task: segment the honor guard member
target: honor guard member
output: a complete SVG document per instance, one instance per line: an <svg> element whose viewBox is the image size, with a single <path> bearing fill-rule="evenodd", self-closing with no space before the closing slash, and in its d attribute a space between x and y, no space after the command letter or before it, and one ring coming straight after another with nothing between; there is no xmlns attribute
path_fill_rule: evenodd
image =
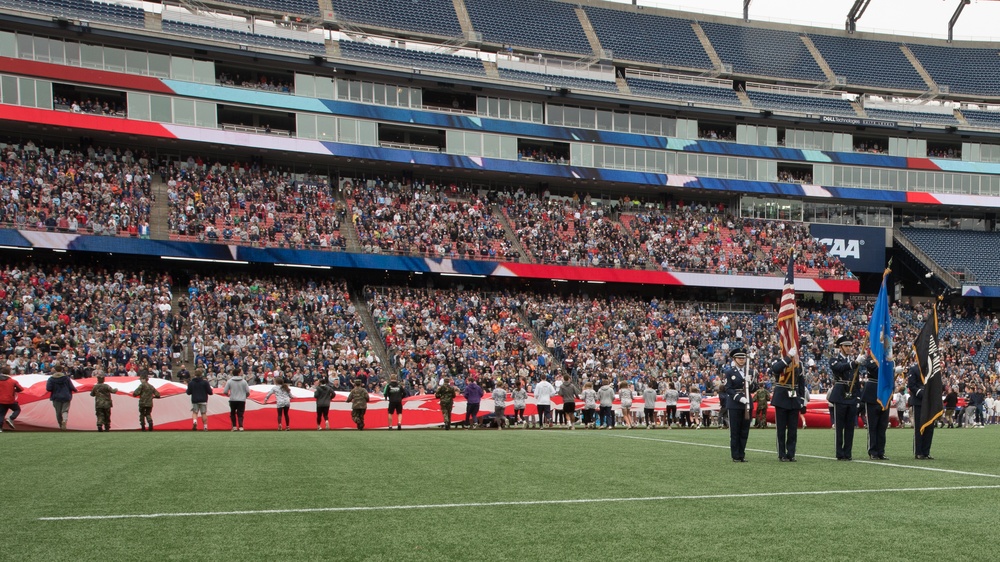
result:
<svg viewBox="0 0 1000 562"><path fill-rule="evenodd" d="M891 403L883 405L879 403L877 395L879 376L879 363L869 358L860 366L862 370L867 372L867 378L864 384L861 401L864 405L866 413L866 426L868 437L868 453L870 458L874 460L889 460L885 455L886 432L889 424L889 418Z"/></svg>
<svg viewBox="0 0 1000 562"><path fill-rule="evenodd" d="M723 369L725 400L729 418L731 455L733 462L746 462L745 453L751 422L750 415L750 401L753 394L757 389L757 385L748 371L746 351L741 348L734 348L730 353L732 363Z"/></svg>
<svg viewBox="0 0 1000 562"><path fill-rule="evenodd" d="M923 395L925 391L925 385L918 365L914 364L909 369L907 373L907 388L909 395L909 404L912 408L912 416L911 420L914 430L914 455L917 460L934 460L930 453L934 429L934 424L929 425L922 434L920 425Z"/></svg>
<svg viewBox="0 0 1000 562"><path fill-rule="evenodd" d="M778 459L782 462L796 462L797 428L800 413L804 408L808 397L801 363L790 357L783 357L771 365L770 371L774 382L771 403L775 409L776 438ZM805 344L800 342L800 350Z"/></svg>
<svg viewBox="0 0 1000 562"><path fill-rule="evenodd" d="M844 335L835 342L840 351L833 359L831 365L834 384L828 400L834 409L834 425L836 436L836 459L847 461L852 460L852 452L854 433L857 422L861 389L861 384L859 380L859 371L860 363L866 359L864 353L854 356L854 343L852 337Z"/></svg>

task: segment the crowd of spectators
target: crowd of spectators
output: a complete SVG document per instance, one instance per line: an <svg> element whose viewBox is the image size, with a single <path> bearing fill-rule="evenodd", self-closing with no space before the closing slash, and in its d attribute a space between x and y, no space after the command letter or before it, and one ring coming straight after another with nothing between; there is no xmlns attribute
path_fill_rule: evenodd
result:
<svg viewBox="0 0 1000 562"><path fill-rule="evenodd" d="M957 159L961 159L961 149L952 147L944 148L934 148L928 147L927 152L928 157L936 158Z"/></svg>
<svg viewBox="0 0 1000 562"><path fill-rule="evenodd" d="M36 229L72 233L76 232L103 235L126 235L139 236L148 232L148 222L153 199L151 191L151 161L145 153L135 153L128 149L116 149L91 146L58 148L39 145L27 140L24 144L12 143L0 146L3 157L0 167L0 222L21 229Z"/></svg>
<svg viewBox="0 0 1000 562"><path fill-rule="evenodd" d="M391 253L465 259L517 260L520 256L507 239L502 223L494 216L490 202L470 189L452 185L444 186L424 181L376 180L358 179L343 183L347 201L362 252L371 253Z"/></svg>
<svg viewBox="0 0 1000 562"><path fill-rule="evenodd" d="M530 161L534 162L553 163L564 165L569 164L568 158L562 154L558 154L553 151L537 148L523 148L518 150L518 160Z"/></svg>
<svg viewBox="0 0 1000 562"><path fill-rule="evenodd" d="M218 74L217 83L223 86L233 86L251 89L274 92L292 94L294 93L294 87L291 82L278 80L262 75L257 78L243 77L237 74L231 76L225 72Z"/></svg>
<svg viewBox="0 0 1000 562"><path fill-rule="evenodd" d="M735 132L732 130L699 129L699 136L703 139L724 141L727 142L736 142Z"/></svg>
<svg viewBox="0 0 1000 562"><path fill-rule="evenodd" d="M616 219L616 210L604 205L596 205L589 195L581 199L575 195L569 198L531 195L522 197L506 197L503 210L522 246L535 262L577 266L644 268L647 257L641 250L639 241L629 235L625 227Z"/></svg>
<svg viewBox="0 0 1000 562"><path fill-rule="evenodd" d="M87 98L82 100L69 98L64 96L53 96L53 104L55 109L62 109L70 111L74 113L83 113L119 117L127 117L127 109L124 103L116 100L111 101L105 100Z"/></svg>
<svg viewBox="0 0 1000 562"><path fill-rule="evenodd" d="M191 156L186 162L174 162L162 171L167 187L169 211L168 223L171 234L177 237L191 237L201 241L251 244L261 246L319 249L344 249L347 241L341 236L340 227L346 211L325 177L296 176L273 167L235 162L228 166L216 162L210 165Z"/></svg>
<svg viewBox="0 0 1000 562"><path fill-rule="evenodd" d="M887 152L886 148L878 143L873 142L869 144L868 142L861 142L854 146L854 152L864 152L878 154L883 154Z"/></svg>
<svg viewBox="0 0 1000 562"><path fill-rule="evenodd" d="M351 380L361 377L369 390L378 391L390 372L398 372L411 393L432 393L445 375L458 379L460 388L468 376L491 388L498 380L513 385L519 378L531 383L566 372L581 384L629 384L639 391L655 382L662 391L671 382L683 398L692 387L709 397L718 394L719 373L734 345L749 351L751 370L769 386L765 372L779 352L774 300L737 307L632 295L594 295L531 291L487 291L461 288L366 287L360 290L378 331L370 335L344 281L240 274L196 275L186 288L175 286L170 273L67 265L8 263L0 268L0 337L6 365L16 374L66 372L75 377L147 375L185 381L192 375L185 364L204 371L212 386L222 385L234 367L240 366L252 384L267 384L280 375L294 386L308 387L324 375L346 390ZM965 396L978 391L986 397L1000 393L1000 360L996 350L1000 321L996 314L984 315L966 305L939 305L938 316L944 364L944 385ZM865 349L871 303L863 300L817 303L799 299L799 324L807 385L812 393L823 393L832 383L829 365L838 336L851 335ZM933 313L928 302L903 300L892 305L898 365L911 366L910 344ZM391 364L384 367L378 357L383 344ZM172 305L173 292L183 295Z"/></svg>
<svg viewBox="0 0 1000 562"><path fill-rule="evenodd" d="M639 243L641 251L649 257L649 261L664 270L701 271L721 274L772 275L784 273L787 263L787 250L794 247L797 256L796 275L839 278L847 275L847 270L839 258L828 255L826 247L816 241L811 235L807 224L788 221L742 218L735 216L724 205L675 201L661 209L644 209L638 212L625 212L621 214L621 221ZM624 208L633 207L625 200Z"/></svg>
<svg viewBox="0 0 1000 562"><path fill-rule="evenodd" d="M0 334L5 365L15 374L47 373L61 371L78 378L105 374L113 376L135 375L142 371L154 377L169 377L174 366L175 323L171 321L172 278L164 272L117 270L71 265L25 264L8 262L0 266Z"/></svg>
<svg viewBox="0 0 1000 562"><path fill-rule="evenodd" d="M780 170L778 173L778 181L786 183L797 183L812 184L812 174L806 171L792 170Z"/></svg>
<svg viewBox="0 0 1000 562"><path fill-rule="evenodd" d="M195 368L203 369L212 386L224 384L233 366L239 366L251 384L271 383L279 375L293 386L310 387L318 377L327 376L336 379L338 388L350 389L349 381L361 377L370 389L380 388L383 370L361 318L351 301L346 282L342 280L316 280L290 277L236 275L195 276L190 282L186 299L179 306L183 309L186 335L191 346Z"/></svg>
<svg viewBox="0 0 1000 562"><path fill-rule="evenodd" d="M413 391L433 392L442 377L448 376L461 380L467 377L493 381L499 378L512 381L519 376L531 380L547 375L552 367L550 354L539 349L530 330L523 322L520 312L522 300L526 295L484 292L458 289L418 289L406 287L367 287L366 299L373 318L381 332L390 360Z"/></svg>

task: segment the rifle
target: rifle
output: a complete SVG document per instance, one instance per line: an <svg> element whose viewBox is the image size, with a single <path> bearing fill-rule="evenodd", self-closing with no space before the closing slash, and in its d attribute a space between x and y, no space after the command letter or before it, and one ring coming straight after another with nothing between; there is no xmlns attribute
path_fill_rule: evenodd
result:
<svg viewBox="0 0 1000 562"><path fill-rule="evenodd" d="M744 386L744 392L747 402L744 414L745 420L750 420L752 416L751 412L752 408L751 396L750 395L748 374L750 370L749 361L749 356L743 370Z"/></svg>

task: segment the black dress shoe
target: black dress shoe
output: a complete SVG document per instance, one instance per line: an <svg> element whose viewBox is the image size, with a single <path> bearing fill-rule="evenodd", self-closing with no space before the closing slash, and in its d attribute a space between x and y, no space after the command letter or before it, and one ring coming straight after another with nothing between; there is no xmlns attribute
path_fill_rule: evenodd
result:
<svg viewBox="0 0 1000 562"><path fill-rule="evenodd" d="M926 457L922 455L916 455L915 458L917 460L924 460L928 457Z"/></svg>
<svg viewBox="0 0 1000 562"><path fill-rule="evenodd" d="M789 462L790 459L786 458L779 458L779 461L782 462Z"/></svg>
<svg viewBox="0 0 1000 562"><path fill-rule="evenodd" d="M786 459L788 462L797 462L797 459L793 457L790 457Z"/></svg>
<svg viewBox="0 0 1000 562"><path fill-rule="evenodd" d="M878 458L880 460L889 460L889 458L884 455L879 455Z"/></svg>
<svg viewBox="0 0 1000 562"><path fill-rule="evenodd" d="M924 457L924 460L934 460L934 457L928 455Z"/></svg>
<svg viewBox="0 0 1000 562"><path fill-rule="evenodd" d="M877 455L869 455L871 460L879 460L879 456Z"/></svg>

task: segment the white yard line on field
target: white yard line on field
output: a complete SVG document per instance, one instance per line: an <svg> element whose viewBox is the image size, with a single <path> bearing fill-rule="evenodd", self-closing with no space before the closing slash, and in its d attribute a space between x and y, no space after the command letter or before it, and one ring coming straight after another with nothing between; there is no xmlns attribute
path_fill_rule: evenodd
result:
<svg viewBox="0 0 1000 562"><path fill-rule="evenodd" d="M1000 485L988 486L961 486L873 489L802 491L747 493L708 495L693 495L575 499L555 500L480 502L441 504L335 507L196 512L63 516L38 518L39 521L77 521L198 517L317 513L418 510L464 508L527 506L636 502L749 498L761 498L791 496L811 496L857 494L879 494L903 492L927 492L1000 489Z"/></svg>
<svg viewBox="0 0 1000 562"><path fill-rule="evenodd" d="M981 473L939 468L922 465L918 466L885 462L886 461L864 460L859 459L851 462L890 467L937 472L969 476L992 478L1000 478L1000 474ZM605 433L604 436L626 439L640 440L685 445L724 449L729 450L729 445L722 445L690 442L633 435L609 434ZM835 460L835 458L826 456L801 454L797 453L795 458L807 458L827 460ZM745 451L777 455L776 451L763 449L749 449Z"/></svg>

